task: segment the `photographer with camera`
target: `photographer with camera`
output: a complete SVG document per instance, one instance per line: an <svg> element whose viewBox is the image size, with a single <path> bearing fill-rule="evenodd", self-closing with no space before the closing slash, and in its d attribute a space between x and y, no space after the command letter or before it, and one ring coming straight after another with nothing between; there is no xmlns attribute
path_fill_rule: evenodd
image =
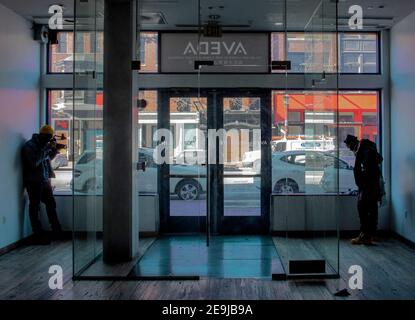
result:
<svg viewBox="0 0 415 320"><path fill-rule="evenodd" d="M50 243L50 239L43 231L39 217L40 203L43 202L46 207L49 222L51 226L53 234L58 237L61 236L61 226L58 219L56 209L56 205L51 184L50 179L55 177L50 161L59 153L59 149L64 148L64 145L57 144L53 129L50 125L45 125L40 128L39 134L33 134L32 138L25 143L22 149L23 179L29 198L29 215L32 228L34 235L33 239L34 244L45 245Z"/></svg>

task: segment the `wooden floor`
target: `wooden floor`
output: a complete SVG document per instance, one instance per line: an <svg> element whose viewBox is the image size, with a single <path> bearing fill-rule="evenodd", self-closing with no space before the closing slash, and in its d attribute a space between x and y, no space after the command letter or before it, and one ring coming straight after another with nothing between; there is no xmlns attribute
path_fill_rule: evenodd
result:
<svg viewBox="0 0 415 320"><path fill-rule="evenodd" d="M204 279L195 281L72 281L72 247L71 242L57 242L50 246L33 246L23 247L0 257L0 299L169 299L277 299L415 299L415 251L397 240L393 239L384 239L376 246L371 247L361 246L352 246L345 240L341 240L340 251L340 279L330 280L297 280L281 281L242 279ZM346 288L349 277L348 271L349 265L361 265L364 272L364 289L355 291L349 290L351 296L344 298L335 298L334 293L341 289ZM53 263L62 266L64 271L64 290L50 290L48 286L49 277L48 270Z"/></svg>

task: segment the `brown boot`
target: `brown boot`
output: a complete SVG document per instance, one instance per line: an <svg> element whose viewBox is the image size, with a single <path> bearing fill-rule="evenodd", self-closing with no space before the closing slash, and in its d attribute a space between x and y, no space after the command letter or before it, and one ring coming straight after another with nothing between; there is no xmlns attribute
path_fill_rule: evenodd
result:
<svg viewBox="0 0 415 320"><path fill-rule="evenodd" d="M352 245L370 245L372 244L371 239L367 237L362 233L360 233L358 237L352 239L351 242Z"/></svg>

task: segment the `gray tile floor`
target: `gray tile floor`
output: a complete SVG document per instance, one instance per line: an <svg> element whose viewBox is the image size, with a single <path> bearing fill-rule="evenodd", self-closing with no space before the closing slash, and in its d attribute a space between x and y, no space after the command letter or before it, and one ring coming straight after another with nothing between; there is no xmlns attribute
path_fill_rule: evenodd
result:
<svg viewBox="0 0 415 320"><path fill-rule="evenodd" d="M271 237L267 236L212 236L209 247L207 247L205 238L201 236L165 236L156 240L128 275L132 277L143 277L196 276L214 278L246 278L271 279L272 274L283 274L283 268Z"/></svg>

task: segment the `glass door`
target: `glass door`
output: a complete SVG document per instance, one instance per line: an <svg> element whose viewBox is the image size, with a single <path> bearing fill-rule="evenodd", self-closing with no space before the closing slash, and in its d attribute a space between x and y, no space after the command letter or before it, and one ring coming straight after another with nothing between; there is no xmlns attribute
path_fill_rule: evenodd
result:
<svg viewBox="0 0 415 320"><path fill-rule="evenodd" d="M169 146L169 155L162 154L169 162L159 165L160 220L162 233L196 233L200 232L212 234L263 234L269 232L269 197L271 192L270 169L270 119L268 106L270 102L269 91L245 91L219 92L215 90L203 90L201 95L197 92L181 90L166 90L159 93L161 101L158 115L159 123L158 130L160 134L155 138L156 144L161 142L158 138L166 139Z"/></svg>
<svg viewBox="0 0 415 320"><path fill-rule="evenodd" d="M269 232L269 210L270 182L268 178L271 174L266 172L270 167L270 116L266 114L269 112L270 95L269 91L254 90L234 91L229 90L219 93L216 98L218 106L216 109L218 113L218 135L221 139L219 150L219 162L216 166L218 181L215 187L218 194L218 201L212 206L211 216L216 225L212 227L212 231L222 234L265 234ZM209 145L213 145L215 141L209 141Z"/></svg>
<svg viewBox="0 0 415 320"><path fill-rule="evenodd" d="M207 95L200 95L197 91L175 90L163 90L160 94L160 102L158 134L154 137L156 142L161 143L160 138L167 139L169 154L162 155L168 160L159 166L159 172L161 228L161 233L199 233L206 230L207 202L208 185L206 160L207 104Z"/></svg>

